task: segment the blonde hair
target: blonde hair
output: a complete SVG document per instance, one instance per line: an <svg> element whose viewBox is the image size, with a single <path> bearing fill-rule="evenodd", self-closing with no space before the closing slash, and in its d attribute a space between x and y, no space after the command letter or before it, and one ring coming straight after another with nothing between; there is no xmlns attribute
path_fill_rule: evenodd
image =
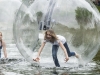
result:
<svg viewBox="0 0 100 75"><path fill-rule="evenodd" d="M47 37L47 32L50 32L51 38L50 42L54 43L54 41L58 40L58 39L54 31L50 29L48 30L46 30L45 33L44 40L45 40L49 39Z"/></svg>

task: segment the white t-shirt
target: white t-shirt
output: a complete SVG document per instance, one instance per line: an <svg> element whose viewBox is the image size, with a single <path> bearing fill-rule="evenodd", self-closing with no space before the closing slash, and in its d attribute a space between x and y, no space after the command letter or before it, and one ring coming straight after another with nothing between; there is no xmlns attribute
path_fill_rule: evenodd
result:
<svg viewBox="0 0 100 75"><path fill-rule="evenodd" d="M65 37L61 36L62 35L57 35L58 39L57 41L53 41L55 42L53 43L48 40L44 40L43 42L49 42L53 45L59 45L59 41L60 41L64 44L66 41Z"/></svg>

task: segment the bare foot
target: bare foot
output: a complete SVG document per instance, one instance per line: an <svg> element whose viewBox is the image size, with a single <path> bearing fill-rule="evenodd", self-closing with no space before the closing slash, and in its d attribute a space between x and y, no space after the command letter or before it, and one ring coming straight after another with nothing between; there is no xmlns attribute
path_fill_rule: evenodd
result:
<svg viewBox="0 0 100 75"><path fill-rule="evenodd" d="M75 57L78 58L79 58L79 56L75 51Z"/></svg>
<svg viewBox="0 0 100 75"><path fill-rule="evenodd" d="M77 54L74 56L77 58L79 58L79 55Z"/></svg>

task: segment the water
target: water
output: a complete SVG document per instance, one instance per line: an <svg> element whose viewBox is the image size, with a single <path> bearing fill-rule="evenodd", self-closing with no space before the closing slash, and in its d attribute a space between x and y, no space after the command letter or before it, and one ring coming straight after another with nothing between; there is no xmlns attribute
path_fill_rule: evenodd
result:
<svg viewBox="0 0 100 75"><path fill-rule="evenodd" d="M24 60L18 60L20 61L15 61L4 64L2 64L0 65L0 69L1 73L0 71L1 74L0 75L100 75L99 69L100 71L100 65L98 65L93 61L87 64L86 66L82 67L83 66L77 67L65 67L57 68L53 68L47 67L49 68L35 66L35 67L29 63Z"/></svg>
<svg viewBox="0 0 100 75"><path fill-rule="evenodd" d="M70 63L66 63L66 66L68 67L61 66L60 68L56 67L49 66L51 65L50 63L46 63L46 64L41 63L42 65L42 67L40 64L40 66L36 64L32 64L25 60L21 55L16 47L16 46L14 43L13 45L11 44L9 45L7 45L7 50L9 50L8 53L9 54L8 57L9 58L8 62L4 63L1 63L0 66L0 75L100 75L100 58L99 60L100 56L100 50L98 53L92 61L87 64L83 66L81 65L77 66L77 64ZM43 65L47 65L47 67L43 66ZM11 55L10 53L11 51ZM54 65L53 63L52 65ZM14 51L15 50L17 51Z"/></svg>
<svg viewBox="0 0 100 75"><path fill-rule="evenodd" d="M60 68L56 67L51 67L53 66L49 67L51 66L47 67L43 66L44 65L51 65L50 63L43 64L42 62L42 67L40 64L40 66L36 64L32 64L25 60L20 54L18 50L14 51L16 48L17 50L16 45L8 45L10 46L6 46L8 47L7 50L10 50L13 54L13 56L8 52L9 55L8 56L9 59L8 62L4 63L1 63L0 66L0 75L100 75L100 58L99 60L100 56L100 50L98 53L92 61L87 64L83 66L81 65L77 66L77 64L70 63L66 63L67 67L61 66ZM12 48L8 48L11 47L12 47ZM13 48L13 50L11 49ZM51 64L53 65L55 64ZM14 58L11 58L12 57Z"/></svg>

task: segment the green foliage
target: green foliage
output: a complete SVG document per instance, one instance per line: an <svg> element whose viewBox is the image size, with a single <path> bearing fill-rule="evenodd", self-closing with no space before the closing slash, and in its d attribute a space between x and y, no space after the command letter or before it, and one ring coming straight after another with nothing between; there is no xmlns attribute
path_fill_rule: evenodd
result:
<svg viewBox="0 0 100 75"><path fill-rule="evenodd" d="M40 11L35 14L38 16L42 16L44 14Z"/></svg>
<svg viewBox="0 0 100 75"><path fill-rule="evenodd" d="M36 13L37 16L37 20L40 21L41 21L41 19L43 15L44 14L40 11Z"/></svg>
<svg viewBox="0 0 100 75"><path fill-rule="evenodd" d="M83 43L86 44L88 44L88 42L86 43L85 40L87 40L86 36L85 32L86 34L86 30L84 30L84 26L85 26L92 21L92 12L91 12L85 8L79 7L77 7L76 11L75 9L76 16L76 20L80 26L80 29L76 31L75 35L73 37L72 42L73 46L78 47L82 45Z"/></svg>
<svg viewBox="0 0 100 75"><path fill-rule="evenodd" d="M100 13L100 6L97 6L96 4L96 6Z"/></svg>
<svg viewBox="0 0 100 75"><path fill-rule="evenodd" d="M92 13L85 8L79 7L78 7L76 11L75 9L76 15L76 19L80 26L81 25L87 25L88 22L91 22L92 14Z"/></svg>

